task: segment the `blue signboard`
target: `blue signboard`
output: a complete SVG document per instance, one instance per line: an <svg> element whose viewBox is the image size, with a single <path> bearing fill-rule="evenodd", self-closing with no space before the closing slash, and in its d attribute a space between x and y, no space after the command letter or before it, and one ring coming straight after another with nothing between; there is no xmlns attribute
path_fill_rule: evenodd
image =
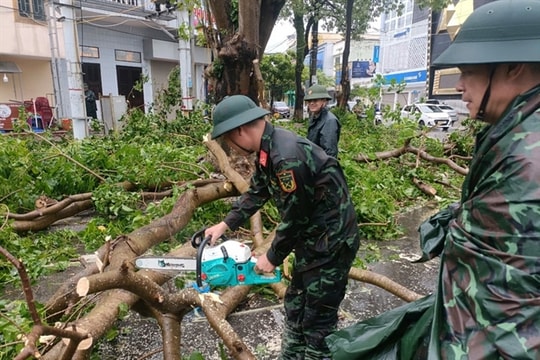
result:
<svg viewBox="0 0 540 360"><path fill-rule="evenodd" d="M394 80L398 83L404 82L407 83L421 82L425 82L427 78L427 70L418 70L416 71L412 71L392 74L384 75L384 79L387 84Z"/></svg>
<svg viewBox="0 0 540 360"><path fill-rule="evenodd" d="M324 66L324 49L319 49L317 53L317 64L316 68L322 70L323 70ZM310 66L311 60L311 53L308 53L304 59L304 65L308 67Z"/></svg>
<svg viewBox="0 0 540 360"><path fill-rule="evenodd" d="M375 74L376 68L376 64L372 61L353 61L352 64L352 78L362 78L371 77Z"/></svg>
<svg viewBox="0 0 540 360"><path fill-rule="evenodd" d="M317 64L316 68L320 70L323 70L324 60L324 49L319 48L317 55Z"/></svg>
<svg viewBox="0 0 540 360"><path fill-rule="evenodd" d="M380 46L376 45L373 49L373 56L372 58L374 63L379 63Z"/></svg>

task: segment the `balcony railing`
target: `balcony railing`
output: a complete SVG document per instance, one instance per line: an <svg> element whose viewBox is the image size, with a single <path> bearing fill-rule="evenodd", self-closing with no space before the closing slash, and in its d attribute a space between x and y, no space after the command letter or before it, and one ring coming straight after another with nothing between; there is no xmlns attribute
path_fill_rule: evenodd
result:
<svg viewBox="0 0 540 360"><path fill-rule="evenodd" d="M130 8L129 14L138 16L147 17L151 14L154 14L158 12L162 12L167 9L165 2L167 0L159 0L155 1L149 0L80 0L80 3L83 8L92 9L92 8L101 10L114 11L122 13L128 8ZM174 11L167 16L173 18Z"/></svg>

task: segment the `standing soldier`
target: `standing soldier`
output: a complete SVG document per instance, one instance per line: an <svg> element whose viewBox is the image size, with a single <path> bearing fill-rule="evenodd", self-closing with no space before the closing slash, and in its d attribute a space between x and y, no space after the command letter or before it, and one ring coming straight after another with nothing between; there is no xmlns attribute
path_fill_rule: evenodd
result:
<svg viewBox="0 0 540 360"><path fill-rule="evenodd" d="M309 120L307 138L314 143L322 147L327 154L337 159L338 157L338 144L340 136L341 124L335 115L331 112L327 106L328 100L332 99L324 86L316 84L307 89L307 94L304 98L308 105L309 116Z"/></svg>
<svg viewBox="0 0 540 360"><path fill-rule="evenodd" d="M356 102L351 111L355 114L358 120L361 120L366 118L367 116L365 110L364 105L361 99L357 99Z"/></svg>
<svg viewBox="0 0 540 360"><path fill-rule="evenodd" d="M540 111L540 0L497 0L479 7L467 18L453 42L434 62L435 67L458 67L461 73L456 88L461 94L472 118L487 123L476 137L476 144L469 171L462 186L461 202L443 210L420 226L420 238L425 260L440 256L439 282L435 294L381 316L356 325L355 332L364 339L356 343L347 331L332 341L336 360L360 358L365 354L371 359L466 359L471 360L512 359L540 359ZM384 324L392 324L400 333L383 334L380 326ZM409 320L399 326L398 317ZM392 341L377 343L383 336ZM355 352L363 347L368 353ZM368 329L378 329L377 335Z"/></svg>
<svg viewBox="0 0 540 360"><path fill-rule="evenodd" d="M336 329L339 306L344 297L350 268L359 246L359 238L356 216L342 169L335 158L327 155L321 148L289 131L275 126L265 120L268 111L259 107L247 96L235 95L224 99L214 110L212 138L223 137L227 144L243 155L258 154L249 190L242 195L222 222L207 229L205 235L212 237L211 243L215 241L228 229L234 230L243 224L269 200L273 199L281 217L274 239L268 251L257 259L256 269L265 272L272 272L292 252L296 253L292 279L285 295L284 304L286 315L285 330L283 335L281 359L330 359L330 354L324 338Z"/></svg>

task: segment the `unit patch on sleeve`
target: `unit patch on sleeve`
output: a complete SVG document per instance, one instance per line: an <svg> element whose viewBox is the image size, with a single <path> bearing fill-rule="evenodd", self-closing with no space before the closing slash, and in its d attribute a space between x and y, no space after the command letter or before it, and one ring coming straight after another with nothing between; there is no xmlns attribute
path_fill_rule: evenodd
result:
<svg viewBox="0 0 540 360"><path fill-rule="evenodd" d="M295 181L294 174L293 170L286 170L277 174L277 175L281 189L285 192L291 192L295 191L297 186Z"/></svg>

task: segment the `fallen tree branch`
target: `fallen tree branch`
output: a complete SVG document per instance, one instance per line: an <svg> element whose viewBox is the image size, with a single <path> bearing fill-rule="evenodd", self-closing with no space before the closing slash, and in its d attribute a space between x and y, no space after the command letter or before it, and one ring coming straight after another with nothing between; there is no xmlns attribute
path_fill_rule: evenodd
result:
<svg viewBox="0 0 540 360"><path fill-rule="evenodd" d="M239 194L231 187L227 187L225 182L188 189L177 201L171 213L123 237L124 241L119 241L109 253L109 271L120 268L124 262L130 263L137 256L141 255L150 248L178 232L188 223L197 207L220 198L232 196ZM118 289L105 291L101 294L91 311L73 323L78 327L86 329L92 338L99 339L112 326L118 315L120 304L124 304L131 308L140 298L129 291ZM77 297L74 284L70 281L68 287L63 287L53 295L47 304L47 309L58 310L58 304L66 305L64 298L72 293ZM56 344L50 351L43 355L42 359L47 360L59 359L65 348L62 344ZM162 274L153 273L152 278L156 283L161 284L167 281L169 277ZM88 350L77 350L74 359L83 358ZM231 303L231 307L235 308L243 297L236 303ZM235 290L235 297L243 294ZM104 250L100 249L102 254L108 253Z"/></svg>
<svg viewBox="0 0 540 360"><path fill-rule="evenodd" d="M84 201L91 200L92 193L83 193L81 194L71 195L61 201L57 202L53 205L43 208L34 210L23 214L12 213L8 213L8 218L18 221L28 221L33 220L37 218L57 213L62 210L75 203Z"/></svg>
<svg viewBox="0 0 540 360"><path fill-rule="evenodd" d="M25 298L31 317L33 321L34 325L41 325L42 323L37 311L32 290L29 278L25 268L24 264L11 254L8 250L1 246L0 247L0 253L17 269L19 277L21 281Z"/></svg>
<svg viewBox="0 0 540 360"><path fill-rule="evenodd" d="M57 202L50 206L38 209L23 214L11 213L8 208L6 214L8 219L15 220L12 224L13 230L18 233L30 231L39 231L45 229L59 220L67 218L89 209L93 208L92 193L83 193L69 196L62 200ZM196 180L192 182L185 182L175 185L180 186L190 185L198 187L210 184L221 184L222 180L208 179ZM141 197L145 200L154 200L169 196L172 192L168 190L158 193L141 192ZM123 182L116 185L127 191L132 191L138 187L130 182ZM170 186L175 184L161 184Z"/></svg>
<svg viewBox="0 0 540 360"><path fill-rule="evenodd" d="M204 144L215 157L217 159L219 167L223 173L234 185L239 192L242 193L246 192L249 188L249 183L235 170L232 167L225 152L215 140L211 140L210 136L208 133L203 140ZM262 230L263 229L260 211L257 211L250 219L250 227L255 247L259 247L265 242Z"/></svg>
<svg viewBox="0 0 540 360"><path fill-rule="evenodd" d="M415 177L413 177L412 181L417 187L417 188L425 194L431 197L435 196L437 192L435 188Z"/></svg>
<svg viewBox="0 0 540 360"><path fill-rule="evenodd" d="M48 337L53 338L58 337L67 340L59 342L66 346L66 349L63 354L57 359L64 360L70 360L77 349L81 349L88 348L92 342L87 333L76 328L71 330L48 326L40 325L35 325L29 334L25 336L25 346L19 354L13 360L23 360L30 357L41 358L41 355L36 346L36 345L42 337Z"/></svg>
<svg viewBox="0 0 540 360"><path fill-rule="evenodd" d="M202 295L191 288L172 293L163 289L161 285L170 279L170 275L145 270L135 272L132 263L134 258L141 255L149 249L180 231L190 220L195 210L203 204L224 197L237 196L240 189L246 190L249 185L238 173L231 168L223 151L215 142L207 141L209 149L216 145L219 149L213 150L228 177L234 179L234 187L228 182L214 183L186 190L177 201L171 213L147 225L102 246L98 251L98 256L104 267L102 273L95 263L83 271L84 275L76 275L77 281L69 280L50 300L47 304L48 311L56 310L55 314L61 314L87 295L96 294L96 300L92 309L81 318L64 325L78 330L80 336L85 336L89 339L100 339L116 321L121 305L134 309L136 304L145 304L146 314L152 314L157 320L162 331L164 359L169 360L177 359L179 348L180 328L179 324L185 314L195 306L199 306L205 313L209 324L223 341L233 359L252 360L256 358L226 319L229 314L234 311L250 292L251 286L236 286L225 289L220 296L208 294ZM351 279L371 283L380 287L407 301L422 297L381 275L353 268L350 272ZM68 356L74 360L85 359L91 351L91 344L86 348L79 347L76 351L75 341L55 343L41 358L45 360L58 359ZM266 251L265 246L269 246L273 233L267 239L259 240L262 236L262 227L259 214L259 219L252 217L252 227L259 225L256 237L254 252L260 254ZM276 294L283 298L286 288L285 284L277 283L271 285ZM187 243L186 245L170 254L174 256L195 252ZM28 353L35 350L28 346Z"/></svg>
<svg viewBox="0 0 540 360"><path fill-rule="evenodd" d="M444 164L459 174L463 175L467 175L468 169L460 166L453 161L449 159L445 158L441 158L435 157L429 154L425 151L410 145L410 141L413 140L409 138L401 148L376 153L372 156L361 154L357 155L354 159L355 161L364 163L369 162L380 160L385 160L391 158L396 158L402 156L403 154L410 153L415 155L426 161L428 161L437 164Z"/></svg>
<svg viewBox="0 0 540 360"><path fill-rule="evenodd" d="M390 279L385 276L366 270L359 269L355 268L351 268L349 274L349 278L359 281L372 284L377 286L408 302L414 301L424 297L424 295L420 295L397 283Z"/></svg>
<svg viewBox="0 0 540 360"><path fill-rule="evenodd" d="M49 140L43 136L36 132L31 131L24 129L23 130L23 131L28 132L32 134L48 144L57 151L59 155L70 161L76 165L77 166L83 169L98 179L101 183L105 183L106 181L107 180L83 164L66 154L57 146Z"/></svg>

